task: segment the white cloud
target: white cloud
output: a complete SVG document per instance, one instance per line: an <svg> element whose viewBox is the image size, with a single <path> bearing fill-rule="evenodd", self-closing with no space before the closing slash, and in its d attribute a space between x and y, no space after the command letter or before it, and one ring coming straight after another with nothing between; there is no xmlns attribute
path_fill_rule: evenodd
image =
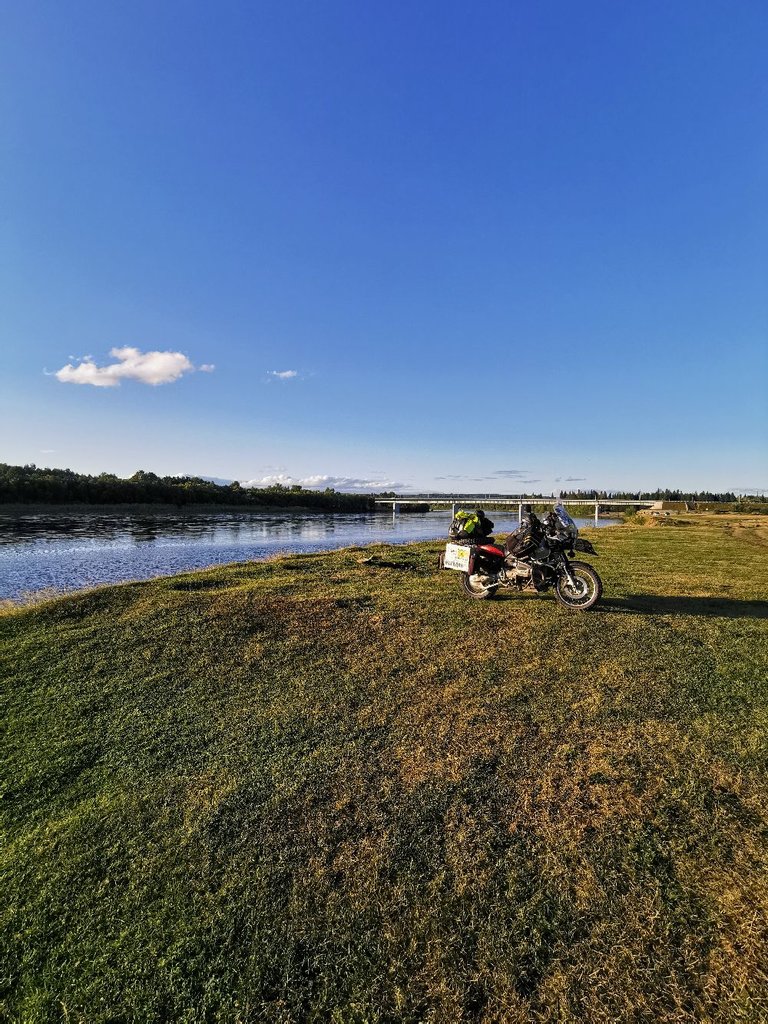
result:
<svg viewBox="0 0 768 1024"><path fill-rule="evenodd" d="M118 361L104 366L97 366L91 356L85 356L75 365L71 362L54 373L58 380L65 383L88 384L97 387L116 387L124 380L130 379L154 386L175 381L183 375L194 371L195 367L186 355L180 352L164 351L141 352L137 347L119 347L111 349L110 354ZM200 368L208 372L214 369L213 364L205 364Z"/></svg>
<svg viewBox="0 0 768 1024"><path fill-rule="evenodd" d="M301 478L296 478L284 473L265 476L257 479L239 481L244 488L261 488L280 484L287 487L297 484L308 489L315 489L322 490L329 488L341 491L379 491L400 490L408 486L401 482L386 480L373 480L361 478L354 478L324 474L317 474Z"/></svg>
<svg viewBox="0 0 768 1024"><path fill-rule="evenodd" d="M242 487L249 488L266 487L278 484L289 486L296 483L301 483L298 479L282 473L267 475L263 477L239 481Z"/></svg>
<svg viewBox="0 0 768 1024"><path fill-rule="evenodd" d="M268 371L268 375L273 379L288 380L298 376L298 371L296 370L290 369L281 371L273 370Z"/></svg>
<svg viewBox="0 0 768 1024"><path fill-rule="evenodd" d="M205 372L207 373L215 371L215 364L202 364L198 368L201 372Z"/></svg>

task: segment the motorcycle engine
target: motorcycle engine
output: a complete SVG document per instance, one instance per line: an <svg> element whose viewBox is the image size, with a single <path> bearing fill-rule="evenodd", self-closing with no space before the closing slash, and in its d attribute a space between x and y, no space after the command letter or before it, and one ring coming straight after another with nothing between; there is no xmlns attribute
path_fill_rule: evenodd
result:
<svg viewBox="0 0 768 1024"><path fill-rule="evenodd" d="M508 556L506 563L507 574L517 579L529 579L532 574L532 570L531 566L513 557Z"/></svg>

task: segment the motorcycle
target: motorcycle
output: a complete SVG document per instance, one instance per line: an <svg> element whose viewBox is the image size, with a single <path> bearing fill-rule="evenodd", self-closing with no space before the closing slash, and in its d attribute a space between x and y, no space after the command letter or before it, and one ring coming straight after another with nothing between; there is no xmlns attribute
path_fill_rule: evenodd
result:
<svg viewBox="0 0 768 1024"><path fill-rule="evenodd" d="M594 606L602 595L602 581L592 566L585 562L573 560L576 551L597 555L592 543L578 536L578 527L559 502L541 521L529 507L525 509L519 528L508 536L502 550L490 537L479 543L458 540L447 544L445 552L441 557L441 567L461 572L461 587L470 598L481 600L493 598L501 588L515 589L519 592L529 589L542 593L553 587L557 601L569 610L584 611Z"/></svg>

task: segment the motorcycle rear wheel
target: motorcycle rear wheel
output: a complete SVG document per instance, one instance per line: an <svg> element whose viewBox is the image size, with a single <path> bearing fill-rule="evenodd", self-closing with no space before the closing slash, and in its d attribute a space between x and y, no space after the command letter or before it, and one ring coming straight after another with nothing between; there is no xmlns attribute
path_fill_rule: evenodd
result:
<svg viewBox="0 0 768 1024"><path fill-rule="evenodd" d="M569 564L571 575L575 582L576 586L572 588L565 576L558 576L555 586L555 594L559 603L571 611L584 611L594 606L602 595L602 582L596 571L587 563L572 560Z"/></svg>
<svg viewBox="0 0 768 1024"><path fill-rule="evenodd" d="M496 594L497 587L495 586L488 588L483 581L489 578L476 574L462 573L461 578L461 584L462 588L467 595L476 600L485 600L493 598Z"/></svg>

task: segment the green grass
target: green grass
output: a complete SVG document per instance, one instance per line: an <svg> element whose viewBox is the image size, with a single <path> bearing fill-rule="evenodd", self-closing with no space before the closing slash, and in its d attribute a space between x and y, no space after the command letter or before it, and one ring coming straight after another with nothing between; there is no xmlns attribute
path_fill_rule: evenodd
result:
<svg viewBox="0 0 768 1024"><path fill-rule="evenodd" d="M26 1022L297 1022L760 1021L768 1019L768 524L744 517L676 517L677 527L622 526L591 532L606 598L592 613L569 615L547 594L473 602L461 595L456 574L435 570L437 544L372 549L387 565L363 561L371 549L292 557L78 594L0 615L2 758L0 764L0 1018Z"/></svg>

